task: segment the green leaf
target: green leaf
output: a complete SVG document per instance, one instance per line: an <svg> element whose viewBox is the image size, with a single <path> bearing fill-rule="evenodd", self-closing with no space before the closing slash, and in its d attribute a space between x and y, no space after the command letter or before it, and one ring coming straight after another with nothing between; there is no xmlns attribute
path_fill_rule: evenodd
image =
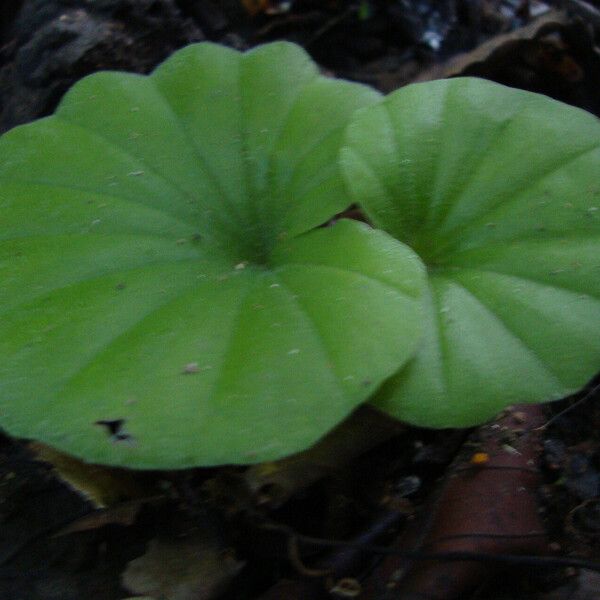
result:
<svg viewBox="0 0 600 600"><path fill-rule="evenodd" d="M474 79L455 79L408 86L390 95L382 104L360 110L349 127L346 146L342 150L342 165L352 197L363 206L373 223L413 247L429 267L425 335L418 354L400 373L387 382L375 400L377 406L402 419L425 426L447 427L473 425L486 419L508 404L556 399L572 393L588 381L600 368L600 123L592 115L541 96Z"/></svg>
<svg viewBox="0 0 600 600"><path fill-rule="evenodd" d="M304 52L291 44L276 43L243 54L207 43L186 47L164 63L149 77L109 72L88 76L67 93L55 115L9 132L0 140L0 424L13 435L34 438L91 462L146 468L169 468L271 460L308 447L348 414L411 355L418 339L424 268L414 253L388 235L356 222L341 221L333 227L317 228L349 204L336 160L348 116L355 110L378 100L378 94L362 86L323 78Z"/></svg>

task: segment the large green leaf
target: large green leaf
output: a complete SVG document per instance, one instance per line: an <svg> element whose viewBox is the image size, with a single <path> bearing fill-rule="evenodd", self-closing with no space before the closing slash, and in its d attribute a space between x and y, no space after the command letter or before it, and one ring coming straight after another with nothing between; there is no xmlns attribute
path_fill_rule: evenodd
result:
<svg viewBox="0 0 600 600"><path fill-rule="evenodd" d="M378 94L362 86L323 78L301 49L280 42L243 54L210 44L193 45L177 53L148 77L118 73L99 73L82 80L65 96L55 115L7 133L0 142L0 425L14 435L35 438L90 461L139 467L170 468L272 459L307 447L346 416L411 355L418 339L424 268L415 253L389 236L356 222L342 221L331 227L317 228L349 204L336 160L345 125L351 112L378 100Z"/></svg>
<svg viewBox="0 0 600 600"><path fill-rule="evenodd" d="M341 162L354 200L361 203L374 224L412 246L427 264L429 277L424 341L415 359L385 385L375 400L378 406L400 418L417 424L440 427L472 425L489 417L509 403L556 399L575 391L600 370L600 124L593 116L538 95L510 89L478 79L456 79L409 86L392 94L381 104L359 111L350 126Z"/></svg>

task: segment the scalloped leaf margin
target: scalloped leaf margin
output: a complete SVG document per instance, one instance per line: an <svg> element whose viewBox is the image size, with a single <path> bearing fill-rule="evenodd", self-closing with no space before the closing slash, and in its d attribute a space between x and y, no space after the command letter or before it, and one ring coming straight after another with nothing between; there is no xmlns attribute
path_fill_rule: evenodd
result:
<svg viewBox="0 0 600 600"><path fill-rule="evenodd" d="M575 392L600 370L600 122L592 115L536 94L508 88L479 79L461 78L410 85L390 95L381 104L358 111L349 127L341 163L352 198L362 206L374 224L412 247L426 263L428 271L425 335L416 357L381 389L374 399L376 406L401 419L421 426L460 427L481 423L511 403L555 400Z"/></svg>
<svg viewBox="0 0 600 600"><path fill-rule="evenodd" d="M0 315L0 424L13 435L34 438L91 462L142 468L171 468L271 460L307 448L360 404L413 353L419 336L424 267L415 253L386 234L350 220L320 227L349 204L336 160L348 118L356 109L379 101L378 93L363 86L324 78L302 50L288 42L265 45L244 54L206 42L180 50L148 76L103 71L83 79L68 92L54 115L11 131L0 140Z"/></svg>

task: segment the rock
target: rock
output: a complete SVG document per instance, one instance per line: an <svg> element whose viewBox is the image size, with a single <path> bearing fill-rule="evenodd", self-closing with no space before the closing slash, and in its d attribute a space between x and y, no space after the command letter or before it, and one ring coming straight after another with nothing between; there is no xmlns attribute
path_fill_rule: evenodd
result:
<svg viewBox="0 0 600 600"><path fill-rule="evenodd" d="M192 42L203 39L203 33L192 21L181 14L174 0L25 0L11 27L5 33L4 59L0 74L0 133L14 126L51 113L66 90L78 79L97 70L114 69L146 73L178 48Z"/></svg>

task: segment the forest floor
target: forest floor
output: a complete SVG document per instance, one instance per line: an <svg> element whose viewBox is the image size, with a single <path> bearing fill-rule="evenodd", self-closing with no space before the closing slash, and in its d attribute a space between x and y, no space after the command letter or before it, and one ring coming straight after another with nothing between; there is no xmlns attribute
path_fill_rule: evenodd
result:
<svg viewBox="0 0 600 600"><path fill-rule="evenodd" d="M600 597L600 574L591 567L600 546L600 393L597 380L577 396L543 407L515 407L479 429L433 431L395 425L365 407L312 450L276 464L169 472L132 472L83 466L44 447L0 437L0 600L112 600L143 597L170 600L243 600L343 598L383 599L590 600ZM0 132L51 113L66 90L84 75L105 68L147 73L179 47L204 39L243 49L281 38L301 44L329 75L366 83L386 93L412 82L461 75L477 76L556 98L600 116L600 3L577 0L552 3L502 0L464 1L320 0L5 0L0 7Z"/></svg>

